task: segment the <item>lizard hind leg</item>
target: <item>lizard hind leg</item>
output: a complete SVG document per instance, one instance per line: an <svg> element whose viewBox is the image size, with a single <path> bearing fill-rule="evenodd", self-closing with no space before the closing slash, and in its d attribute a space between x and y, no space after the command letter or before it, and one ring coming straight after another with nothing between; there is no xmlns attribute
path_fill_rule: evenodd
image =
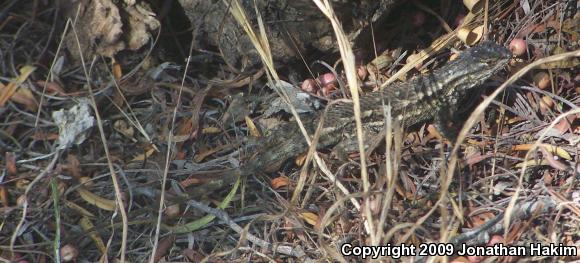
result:
<svg viewBox="0 0 580 263"><path fill-rule="evenodd" d="M341 161L348 161L351 153L359 153L358 142L356 135L356 132L348 135L348 137L342 139L338 144L333 147L331 155ZM371 147L376 143L375 141L379 132L371 131L366 128L363 132L365 140L364 147L365 147L365 151Z"/></svg>

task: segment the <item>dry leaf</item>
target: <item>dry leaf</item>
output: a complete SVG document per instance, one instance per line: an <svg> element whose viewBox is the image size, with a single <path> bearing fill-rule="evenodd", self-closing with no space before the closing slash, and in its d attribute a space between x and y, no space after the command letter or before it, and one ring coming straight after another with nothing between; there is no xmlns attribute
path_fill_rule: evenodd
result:
<svg viewBox="0 0 580 263"><path fill-rule="evenodd" d="M539 147L543 147L544 148L553 154L555 154L562 158L566 159L567 160L572 160L572 156L562 148L548 144L540 144ZM513 146L512 149L514 151L528 151L533 148L533 144L521 144L519 145Z"/></svg>
<svg viewBox="0 0 580 263"><path fill-rule="evenodd" d="M4 208L8 208L9 207L8 198L8 192L4 186L0 186L0 202Z"/></svg>
<svg viewBox="0 0 580 263"><path fill-rule="evenodd" d="M272 179L270 183L272 188L276 190L282 187L289 185L289 180L288 178L283 176L280 176L273 179Z"/></svg>
<svg viewBox="0 0 580 263"><path fill-rule="evenodd" d="M300 167L304 165L305 161L306 161L307 153L303 153L299 155L298 155L295 160L295 164Z"/></svg>
<svg viewBox="0 0 580 263"><path fill-rule="evenodd" d="M169 236L162 238L159 242L156 250L154 253L154 261L152 262L158 262L163 256L167 255L175 242L176 238L175 235L169 235Z"/></svg>
<svg viewBox="0 0 580 263"><path fill-rule="evenodd" d="M134 140L134 128L128 124L125 120L119 120L115 121L113 126L116 131L122 134L126 137Z"/></svg>
<svg viewBox="0 0 580 263"><path fill-rule="evenodd" d="M66 94L65 90L61 87L59 83L55 82L46 82L42 80L36 82L37 85L44 88L45 86L47 94L55 94L62 95L66 95Z"/></svg>
<svg viewBox="0 0 580 263"><path fill-rule="evenodd" d="M577 117L573 115L571 116L569 116L560 120L554 127L557 130L562 134L566 133L566 132L573 127L569 124L574 123Z"/></svg>
<svg viewBox="0 0 580 263"><path fill-rule="evenodd" d="M217 152L219 152L234 147L234 145L230 144L225 144L213 148L211 149L201 149L198 154L195 155L194 160L196 162L200 162L204 160L207 157Z"/></svg>
<svg viewBox="0 0 580 263"><path fill-rule="evenodd" d="M495 214L491 212L484 212L470 217L470 221L468 221L468 225L470 228L474 228L478 227L482 225L490 219L495 217ZM478 209L477 207L473 207L469 210L476 210Z"/></svg>
<svg viewBox="0 0 580 263"><path fill-rule="evenodd" d="M176 137L180 137L178 138L184 137L189 138L189 137L192 133L193 126L192 123L192 119L190 118L184 118L179 124L176 134L174 137L174 142Z"/></svg>
<svg viewBox="0 0 580 263"><path fill-rule="evenodd" d="M46 140L50 141L58 139L58 133L50 133L37 130L32 136L33 139L36 140Z"/></svg>
<svg viewBox="0 0 580 263"><path fill-rule="evenodd" d="M195 178L190 178L183 180L179 182L179 185L185 189L192 185L196 185L202 183L202 180Z"/></svg>
<svg viewBox="0 0 580 263"><path fill-rule="evenodd" d="M98 231L95 231L95 227L92 223L89 218L83 216L79 221L79 223L81 227L84 231L90 231L89 235L95 244L97 248L102 254L106 253L107 249L106 250L105 244L100 236L99 237Z"/></svg>
<svg viewBox="0 0 580 263"><path fill-rule="evenodd" d="M304 212L299 214L299 216L303 219L309 224L313 226L316 225L317 222L319 218L318 215L315 214L310 212Z"/></svg>
<svg viewBox="0 0 580 263"><path fill-rule="evenodd" d="M113 75L116 80L120 80L123 75L121 65L115 60L113 60L113 64L112 71Z"/></svg>
<svg viewBox="0 0 580 263"><path fill-rule="evenodd" d="M247 116L244 117L244 118L248 128L251 136L254 137L261 137L261 133L260 132L257 128L255 124L252 120L252 119Z"/></svg>
<svg viewBox="0 0 580 263"><path fill-rule="evenodd" d="M145 160L145 159L150 157L154 152L156 152L155 148L151 147L143 154L140 154L136 156L136 157L131 160L134 161L141 161Z"/></svg>
<svg viewBox="0 0 580 263"><path fill-rule="evenodd" d="M181 254L191 262L201 262L204 258L204 256L198 252L192 249L186 248L182 250Z"/></svg>
<svg viewBox="0 0 580 263"><path fill-rule="evenodd" d="M514 167L520 169L518 168L523 168L525 165L527 168L531 168L536 166L540 166L549 165L548 161L546 160L536 161L538 160L527 160L529 161L517 163Z"/></svg>
<svg viewBox="0 0 580 263"><path fill-rule="evenodd" d="M211 84L206 87L202 91L197 93L192 100L193 110L192 108L191 124L190 139L195 138L197 137L198 133L200 130L200 122L201 108L205 99L211 88Z"/></svg>
<svg viewBox="0 0 580 263"><path fill-rule="evenodd" d="M465 6L470 12L475 14L479 12L483 7L483 5L484 1L476 0L463 0L463 3Z"/></svg>
<svg viewBox="0 0 580 263"><path fill-rule="evenodd" d="M471 46L477 43L481 38L483 34L484 28L483 26L479 26L473 29L465 28L458 29L460 30L457 33L457 37L463 42L469 46Z"/></svg>
<svg viewBox="0 0 580 263"><path fill-rule="evenodd" d="M13 153L15 152L6 152L5 155L5 160L6 164L5 166L8 173L8 175L12 175L13 176L17 174L16 157L17 156Z"/></svg>
<svg viewBox="0 0 580 263"><path fill-rule="evenodd" d="M202 134L216 134L222 131L220 130L222 129L220 129L216 127L207 127L202 129Z"/></svg>
<svg viewBox="0 0 580 263"><path fill-rule="evenodd" d="M16 91L10 99L15 102L24 105L26 110L30 112L35 112L38 108L38 103L31 90L25 87L22 87Z"/></svg>
<svg viewBox="0 0 580 263"><path fill-rule="evenodd" d="M77 193L79 193L80 197L87 202L100 208L107 211L114 211L116 206L116 204L114 200L107 199L97 195L91 192L83 187L80 187L76 189Z"/></svg>
<svg viewBox="0 0 580 263"><path fill-rule="evenodd" d="M95 215L84 208L83 207L65 199L63 201L66 206L78 213L84 217L88 217L93 218L97 217Z"/></svg>
<svg viewBox="0 0 580 263"><path fill-rule="evenodd" d="M0 107L4 107L7 101L12 98L12 97L23 82L35 71L36 67L30 66L23 66L20 70L20 75L16 78L12 80L9 84L5 86L0 84Z"/></svg>

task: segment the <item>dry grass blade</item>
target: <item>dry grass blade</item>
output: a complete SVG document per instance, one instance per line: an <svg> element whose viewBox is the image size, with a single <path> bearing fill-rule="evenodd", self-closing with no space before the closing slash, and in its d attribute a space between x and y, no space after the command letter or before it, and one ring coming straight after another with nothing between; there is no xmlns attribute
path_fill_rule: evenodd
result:
<svg viewBox="0 0 580 263"><path fill-rule="evenodd" d="M157 251L159 244L160 240L161 228L161 223L163 214L163 210L165 205L165 194L166 186L170 163L172 159L173 146L175 129L175 124L177 117L177 112L181 104L181 103L186 75L185 73L190 64L190 59L192 50L190 47L190 53L187 60L186 68L182 77L181 84L179 87L177 103L173 109L171 121L171 125L170 130L167 136L167 144L163 174L161 186L161 194L159 200L159 206L155 229L154 243L153 245L152 252L149 258L149 263L154 263L156 259L155 251ZM205 89L209 91L209 87ZM193 113L196 114L197 112ZM197 116L193 117L196 118Z"/></svg>
<svg viewBox="0 0 580 263"><path fill-rule="evenodd" d="M348 39L343 30L341 24L335 14L329 1L314 0L315 3L330 21L334 30L337 40L346 75L349 88L352 97L356 127L357 137L360 156L361 174L364 192L368 195L370 188L370 184L366 164L363 130L362 126L360 102L358 90L358 82L355 64L354 55ZM370 210L370 200L367 195L365 199L365 204L364 214L366 218L365 227L367 232L371 237L371 241L373 245L378 245L378 243L372 222L372 214Z"/></svg>
<svg viewBox="0 0 580 263"><path fill-rule="evenodd" d="M283 89L278 89L280 80L274 66L266 35L262 29L260 35L256 34L253 28L248 20L244 10L238 0L234 0L230 2L224 0L224 4L228 6L230 11L236 20L242 27L249 37L261 58L268 71L267 72L268 80L270 84L278 94L287 104L291 112L298 124L299 128L308 144L311 145L311 140L294 106L290 102L288 95ZM327 169L322 160L315 152L314 154L314 158L321 169L324 173L331 181L336 182L337 186L344 194L348 195L349 193L348 189L334 178L334 175ZM351 198L351 201L356 208L360 207L357 200ZM305 179L301 179L302 183Z"/></svg>
<svg viewBox="0 0 580 263"><path fill-rule="evenodd" d="M290 108L291 112L298 122L300 129L309 145L310 143L309 137L297 113L295 108L290 102L288 95L284 90L279 88L280 79L274 65L273 59L270 51L268 41L262 24L260 27L260 35L256 34L246 15L244 10L238 0L227 1L223 0L224 4L229 7L230 12L241 26L249 37L254 46L258 52L262 61L267 69L268 80L273 88L284 100Z"/></svg>
<svg viewBox="0 0 580 263"><path fill-rule="evenodd" d="M70 27L72 21L68 18L63 31L63 32L60 38L54 60L52 61L47 78L47 81L44 81L43 86L42 93L40 99L39 105L36 116L35 125L36 126L38 126L39 120L45 97L46 89L47 91L48 80L52 80L53 77L52 74L54 72L54 68L56 60L61 53L61 49L62 49L65 36L69 31L69 27Z"/></svg>
<svg viewBox="0 0 580 263"><path fill-rule="evenodd" d="M26 188L24 195L23 209L22 216L14 230L10 240L10 250L14 252L14 247L16 240L20 233L19 233L25 222L28 211L28 202L27 197L34 186L40 182L46 176L53 170L60 156L61 151L57 150L54 154L53 158L50 163Z"/></svg>
<svg viewBox="0 0 580 263"><path fill-rule="evenodd" d="M298 124L299 128L308 144L311 145L310 138L294 106L290 103L290 99L284 89L279 88L280 79L274 65L263 23L257 10L258 20L260 27L260 35L256 34L247 18L243 9L238 0L233 0L229 6L230 11L236 20L242 27L254 45L267 69L267 74L270 85L286 103L291 111L291 112ZM315 157L319 165L323 162L316 154ZM345 187L339 187L346 193L348 193ZM332 177L329 171L326 176ZM223 2L227 4L226 0Z"/></svg>
<svg viewBox="0 0 580 263"><path fill-rule="evenodd" d="M416 60L412 61L404 66L394 74L386 81L380 85L380 89L382 90L391 84L399 78L414 68L420 63L425 60L430 56L435 53L439 51L449 44L455 37L455 33L450 33L441 37L433 42L431 46L420 52Z"/></svg>
<svg viewBox="0 0 580 263"><path fill-rule="evenodd" d="M91 105L94 111L101 141L103 145L103 149L107 158L107 163L111 176L115 191L115 197L118 211L120 212L123 226L122 227L122 236L120 252L119 251L121 263L125 261L127 248L128 228L128 217L124 202L122 193L117 173L114 168L110 153L109 152L107 141L103 127L101 116L99 112L91 84L92 83L87 83L88 88L91 101ZM80 58L82 62L82 66L83 72L87 80L90 80L90 71L86 68L86 64L84 58L81 53ZM75 27L75 23L72 23L72 31L74 34L78 50L82 50L77 32ZM75 17L75 22L77 21L80 10L80 5L77 13L77 17ZM93 60L93 64L96 60L96 56Z"/></svg>

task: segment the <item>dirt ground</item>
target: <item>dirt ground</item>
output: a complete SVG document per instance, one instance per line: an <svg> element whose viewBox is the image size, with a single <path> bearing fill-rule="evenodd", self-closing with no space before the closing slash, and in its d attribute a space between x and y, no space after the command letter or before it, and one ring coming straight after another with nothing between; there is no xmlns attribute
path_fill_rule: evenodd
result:
<svg viewBox="0 0 580 263"><path fill-rule="evenodd" d="M381 1L193 0L87 0L5 0L0 2L0 262L497 262L580 262L580 14L578 1L504 0ZM350 152L339 152L332 147L320 147L314 152L301 151L244 173L266 141L286 148L292 137L282 131L286 124L321 114L327 105L357 98L353 91L368 95L441 69L466 49L488 40L508 48L513 56L506 67L460 101L460 107L446 123L439 117L391 132L392 119L385 116L381 136L371 136L362 154L356 144ZM344 133L338 141L355 136Z"/></svg>

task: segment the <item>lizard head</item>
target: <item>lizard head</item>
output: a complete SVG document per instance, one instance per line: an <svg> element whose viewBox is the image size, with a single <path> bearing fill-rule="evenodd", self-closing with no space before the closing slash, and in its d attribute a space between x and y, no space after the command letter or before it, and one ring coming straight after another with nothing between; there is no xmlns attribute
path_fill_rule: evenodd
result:
<svg viewBox="0 0 580 263"><path fill-rule="evenodd" d="M485 79L505 67L512 56L511 52L507 48L490 41L485 41L467 50L460 54L460 55L466 63L464 65L467 71L471 71L473 73L479 73L474 75L482 77Z"/></svg>
<svg viewBox="0 0 580 263"><path fill-rule="evenodd" d="M463 51L458 58L452 61L445 67L439 70L436 70L434 75L437 80L433 83L442 83L444 87L445 93L451 93L462 92L476 87L480 85L490 77L498 72L505 67L512 56L509 50L502 46L490 41L484 41L478 45Z"/></svg>

